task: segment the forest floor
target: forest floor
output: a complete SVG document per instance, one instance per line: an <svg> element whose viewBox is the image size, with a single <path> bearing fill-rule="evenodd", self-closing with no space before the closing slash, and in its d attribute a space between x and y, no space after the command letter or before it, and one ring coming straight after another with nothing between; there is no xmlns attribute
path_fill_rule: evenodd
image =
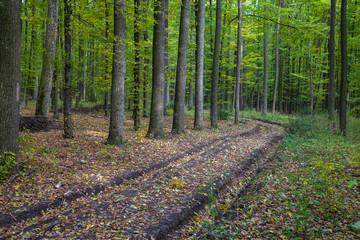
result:
<svg viewBox="0 0 360 240"><path fill-rule="evenodd" d="M24 174L14 178L10 178L0 186L0 239L172 239L199 239L292 238L294 233L302 237L306 231L295 227L297 210L284 201L284 193L289 185L289 172L294 175L297 170L302 169L300 161L285 161L278 156L291 154L287 150L278 148L286 134L285 128L280 125L242 117L242 124L234 125L232 121L219 121L219 129L210 129L210 122L206 119L204 131L192 131L193 121L186 118L186 135L170 135L172 117L166 117L165 125L166 139L155 140L145 138L148 118L142 119L142 127L137 131L132 130L132 119L127 116L125 124L125 145L119 148L103 144L107 136L109 119L103 116L103 112L88 112L73 114L75 138L67 139L62 138L61 121L46 123L33 123L37 125L46 125L46 131L24 131L20 133L21 158L24 168L19 170ZM355 195L351 195L345 210L355 216L348 218L340 233L353 237L357 235L357 229L347 226L357 220L358 201L351 201ZM34 110L32 106L21 111L23 116L31 116ZM300 186L307 186L302 179ZM354 194L358 197L359 193L355 188ZM290 198L295 198L297 194L290 194ZM345 209L336 209L336 213Z"/></svg>

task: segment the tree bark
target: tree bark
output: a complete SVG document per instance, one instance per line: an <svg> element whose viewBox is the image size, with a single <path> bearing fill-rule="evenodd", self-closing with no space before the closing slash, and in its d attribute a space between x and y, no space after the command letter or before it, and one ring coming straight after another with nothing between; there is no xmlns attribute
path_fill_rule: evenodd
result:
<svg viewBox="0 0 360 240"><path fill-rule="evenodd" d="M263 114L267 114L267 97L268 79L268 56L267 37L268 34L267 29L267 21L265 17L264 20L264 61L264 72L263 91L263 96L262 103L263 101L262 108L262 112ZM266 15L267 8L265 4L265 14ZM266 2L265 3L266 5Z"/></svg>
<svg viewBox="0 0 360 240"><path fill-rule="evenodd" d="M211 128L217 128L218 126L218 103L217 99L218 91L219 66L220 45L221 29L222 2L221 0L217 0L216 5L216 19L215 40L214 52L213 61L212 79L211 104Z"/></svg>
<svg viewBox="0 0 360 240"><path fill-rule="evenodd" d="M189 33L190 17L190 8L191 0L183 0L182 3L181 13L179 34L178 57L177 61L176 82L176 87L174 107L172 133L175 134L185 133L184 126L184 113L186 90L187 62L188 44Z"/></svg>
<svg viewBox="0 0 360 240"><path fill-rule="evenodd" d="M330 19L330 34L328 45L328 52L329 70L328 74L329 79L328 92L328 115L330 120L334 120L335 97L335 31L336 9L336 0L331 0Z"/></svg>
<svg viewBox="0 0 360 240"><path fill-rule="evenodd" d="M164 0L165 16L165 38L164 42L165 46L164 47L164 64L165 72L169 72L170 70L169 56L168 43L169 34L168 29L168 8L169 2L168 0ZM164 116L168 116L167 107L167 102L168 104L170 97L169 86L166 75L165 73L164 88L164 102L163 106L164 110Z"/></svg>
<svg viewBox="0 0 360 240"><path fill-rule="evenodd" d="M204 64L204 39L205 17L205 0L198 0L197 10L197 14L196 19L197 19L196 32L196 69L195 92L195 109L194 107L195 114L194 129L199 130L203 130L203 105L204 101L203 92L203 86Z"/></svg>
<svg viewBox="0 0 360 240"><path fill-rule="evenodd" d="M272 113L274 114L276 110L276 101L277 91L279 80L279 41L280 29L280 25L278 22L277 26L276 37L276 41L275 58L275 75L274 92L273 96ZM278 18L279 23L280 22L280 18ZM280 1L281 3L281 0Z"/></svg>
<svg viewBox="0 0 360 240"><path fill-rule="evenodd" d="M19 127L19 115L20 93L21 63L21 21L20 16L21 6L20 1L1 0L2 6L0 6L0 88L0 139L0 155L2 155L6 152L14 153L17 157L18 151L18 146L17 142Z"/></svg>
<svg viewBox="0 0 360 240"><path fill-rule="evenodd" d="M342 0L341 5L341 27L340 25L341 37L340 41L341 49L341 73L340 92L339 111L339 115L340 131L343 136L346 136L347 125L346 124L346 117L347 107L346 103L347 83L347 72L348 68L347 59L347 31L346 16L347 0Z"/></svg>
<svg viewBox="0 0 360 240"><path fill-rule="evenodd" d="M138 130L140 126L140 58L140 44L139 46L140 40L140 32L139 28L140 16L140 1L138 0L134 0L134 51L135 55L134 70L134 77L133 98L134 96L133 103L133 114L134 126L134 130Z"/></svg>
<svg viewBox="0 0 360 240"><path fill-rule="evenodd" d="M242 0L238 0L238 20L237 41L237 58L236 73L235 102L235 118L234 123L237 124L239 123L239 119L240 101L240 94L241 74L242 53L241 45L242 47L242 33L241 35L242 27Z"/></svg>
<svg viewBox="0 0 360 240"><path fill-rule="evenodd" d="M164 129L164 84L165 80L164 67L164 58L165 24L165 12L164 0L155 0L154 3L155 7L154 12L154 18L156 22L154 25L153 38L153 62L152 89L152 93L151 110L149 128L147 133L147 137L161 138L165 137Z"/></svg>
<svg viewBox="0 0 360 240"><path fill-rule="evenodd" d="M110 118L109 135L107 140L107 144L119 146L123 144L123 126L125 119L124 111L125 105L125 86L126 64L126 20L125 16L126 12L126 0L115 0L114 5L114 35L116 38L114 42L113 53L114 51L113 63L112 76L111 99L111 107Z"/></svg>
<svg viewBox="0 0 360 240"><path fill-rule="evenodd" d="M73 130L71 118L72 118L71 114L72 110L72 99L71 76L71 40L70 25L72 9L71 11L70 0L64 0L64 25L65 47L65 57L64 80L64 99L63 103L64 107L64 138L73 138Z"/></svg>
<svg viewBox="0 0 360 240"><path fill-rule="evenodd" d="M310 110L313 111L314 109L314 95L313 78L312 72L311 59L311 40L309 37L309 43L308 60L309 71L310 83Z"/></svg>
<svg viewBox="0 0 360 240"><path fill-rule="evenodd" d="M48 13L46 27L46 31L45 50L43 56L43 63L40 81L35 114L38 117L48 118L49 114L50 101L51 93L51 88L53 76L53 62L55 58L56 50L57 29L58 15L58 0L48 0Z"/></svg>

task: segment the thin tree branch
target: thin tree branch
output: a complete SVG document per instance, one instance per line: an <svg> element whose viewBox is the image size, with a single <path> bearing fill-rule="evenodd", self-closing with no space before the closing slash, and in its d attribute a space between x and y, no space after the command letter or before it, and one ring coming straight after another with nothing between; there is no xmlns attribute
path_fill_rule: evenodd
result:
<svg viewBox="0 0 360 240"><path fill-rule="evenodd" d="M298 28L290 25L284 24L272 19L266 17L250 14L244 14L244 16L253 17L261 18L267 20L271 21L280 25L292 28L296 30L300 30ZM237 15L236 17L229 21L227 25L229 25L235 20L239 17Z"/></svg>

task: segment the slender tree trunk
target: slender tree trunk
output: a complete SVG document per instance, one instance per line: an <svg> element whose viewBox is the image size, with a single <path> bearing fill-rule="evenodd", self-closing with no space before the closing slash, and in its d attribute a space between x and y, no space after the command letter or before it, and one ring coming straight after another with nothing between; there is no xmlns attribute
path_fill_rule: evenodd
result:
<svg viewBox="0 0 360 240"><path fill-rule="evenodd" d="M196 19L197 19L196 32L196 47L197 45L196 54L196 69L195 92L195 109L194 107L195 114L194 129L199 130L203 129L203 99L204 101L203 92L203 85L204 63L204 38L205 16L205 0L198 0L197 10L197 14Z"/></svg>
<svg viewBox="0 0 360 240"><path fill-rule="evenodd" d="M148 55L149 57L149 50L150 49L146 48L145 53L146 53L144 59L145 57L144 73L143 80L144 78L143 92L144 96L143 97L143 116L145 117L149 117L149 113L148 108L149 108L148 97L148 91L147 87L148 81L149 67L150 61ZM148 40L148 34L146 31L144 34L144 41L147 42Z"/></svg>
<svg viewBox="0 0 360 240"><path fill-rule="evenodd" d="M64 80L64 103L63 101L64 109L64 138L72 138L73 136L72 117L71 112L72 114L72 100L71 77L71 37L70 28L71 14L72 12L70 4L70 0L64 0L64 7L65 11L64 16L64 25L65 47L65 57Z"/></svg>
<svg viewBox="0 0 360 240"><path fill-rule="evenodd" d="M105 0L105 42L106 40L105 47L105 81L106 83L110 82L109 63L109 61L110 55L108 51L109 45L109 10L109 5L107 1L108 0ZM105 117L108 117L109 113L109 103L108 105L109 100L109 96L110 94L108 89L106 86L105 90L104 103L104 109Z"/></svg>
<svg viewBox="0 0 360 240"><path fill-rule="evenodd" d="M125 16L126 12L126 0L114 0L114 35L115 37L113 50L114 54L113 61L112 77L111 98L111 109L110 118L109 135L107 140L107 144L119 146L123 144L123 126L125 119L124 111L125 105L125 86L126 64L126 45L125 41L126 37L126 20Z"/></svg>
<svg viewBox="0 0 360 240"><path fill-rule="evenodd" d="M314 109L314 95L313 78L312 72L311 59L311 40L309 37L309 43L308 60L309 71L310 83L310 108L312 112Z"/></svg>
<svg viewBox="0 0 360 240"><path fill-rule="evenodd" d="M59 69L59 65L57 61L55 64L55 68L53 78L53 119L59 119L58 102L59 95L58 92L58 81ZM59 41L60 37L58 33L56 44L57 47L59 45ZM56 51L56 59L59 59L59 51ZM57 27L57 31L59 34L59 23Z"/></svg>
<svg viewBox="0 0 360 240"><path fill-rule="evenodd" d="M58 16L58 0L48 0L48 20L46 26L46 31L45 50L43 56L43 63L41 75L38 95L35 114L37 117L41 117L48 118L49 114L50 101L52 80L53 78L53 61L55 57L56 51L57 26Z"/></svg>
<svg viewBox="0 0 360 240"><path fill-rule="evenodd" d="M219 66L220 45L221 29L222 2L221 0L217 0L216 5L216 20L215 41L214 51L213 62L212 80L211 109L211 128L217 128L218 126L218 103L217 99L218 91Z"/></svg>
<svg viewBox="0 0 360 240"><path fill-rule="evenodd" d="M348 68L347 59L347 29L346 18L347 0L342 0L341 5L341 27L340 25L341 37L340 41L341 49L341 75L340 90L339 113L340 131L343 136L346 136L347 125L346 124L346 117L347 107L346 103L347 83L347 72Z"/></svg>
<svg viewBox="0 0 360 240"><path fill-rule="evenodd" d="M277 91L279 79L279 40L280 28L280 24L278 23L277 25L276 40L275 58L275 75L274 92L273 96L272 113L274 114L276 110L276 101ZM280 22L280 18L278 18L279 23Z"/></svg>
<svg viewBox="0 0 360 240"><path fill-rule="evenodd" d="M18 146L17 142L19 127L20 84L21 74L21 21L20 17L21 5L20 1L1 0L2 6L0 6L0 77L0 140L0 155L2 155L6 152L14 153L17 157L18 151Z"/></svg>
<svg viewBox="0 0 360 240"><path fill-rule="evenodd" d="M190 8L191 0L183 0L182 3L181 13L179 34L178 57L177 62L176 83L176 87L174 107L173 124L172 129L172 133L175 134L185 133L184 126L184 111L186 91L187 62L188 44L189 33L190 17Z"/></svg>
<svg viewBox="0 0 360 240"><path fill-rule="evenodd" d="M164 0L165 16L165 34L164 59L164 65L165 71L166 73L170 71L169 53L168 46L168 40L169 36L168 27L168 14L169 0ZM168 116L167 108L167 104L168 104L170 98L169 85L168 83L166 74L165 73L164 92L164 102L163 106L164 110L164 116Z"/></svg>
<svg viewBox="0 0 360 240"><path fill-rule="evenodd" d="M150 61L149 56L149 52L150 52L148 47L146 47L145 50L144 59L143 57L144 61L143 84L143 117L149 117L149 113L148 109L149 107L148 94L149 96L147 87L148 83L149 67ZM149 1L147 0L145 0L144 4L143 5L142 11L145 17L146 15L147 17L149 5ZM146 28L145 27L144 34L144 42L147 43L149 39L148 38L148 32ZM144 24L146 24L147 23L146 18L143 18Z"/></svg>
<svg viewBox="0 0 360 240"><path fill-rule="evenodd" d="M283 51L280 47L279 54L279 63L278 80L279 78L278 85L278 110L281 114L282 112L282 99L283 94L282 90L283 78ZM281 38L280 36L279 44L281 47Z"/></svg>
<svg viewBox="0 0 360 240"><path fill-rule="evenodd" d="M267 32L267 21L268 20L264 19L264 73L263 92L263 103L262 112L263 114L267 114L267 97L268 79L268 54L267 37L268 33ZM265 16L266 14L267 8L265 4Z"/></svg>
<svg viewBox="0 0 360 240"><path fill-rule="evenodd" d="M152 87L152 95L151 108L150 121L149 128L147 133L147 137L161 138L165 137L164 128L164 84L165 80L164 67L164 54L165 32L165 12L164 0L155 0L154 18L156 22L154 25L153 38L153 64Z"/></svg>
<svg viewBox="0 0 360 240"><path fill-rule="evenodd" d="M194 77L194 66L193 68L194 62L192 61L191 60L189 70L190 74L189 81L189 100L188 102L189 106L194 106L194 99L193 82L192 84ZM191 28L190 36L190 40L191 46L193 43L193 31ZM193 50L191 47L190 51L190 55L193 56Z"/></svg>
<svg viewBox="0 0 360 240"><path fill-rule="evenodd" d="M242 48L241 50L242 42L242 33L241 35L242 27L242 0L238 0L238 20L237 41L237 58L236 73L235 102L235 124L238 124L239 122L240 99L239 93L240 94L241 74L242 53Z"/></svg>
<svg viewBox="0 0 360 240"><path fill-rule="evenodd" d="M139 46L140 40L140 32L139 28L140 16L140 1L138 0L134 0L134 17L135 15L134 22L134 51L135 55L134 70L134 77L133 98L134 96L133 103L133 114L134 126L134 130L138 130L140 126L140 59L140 44Z"/></svg>
<svg viewBox="0 0 360 240"><path fill-rule="evenodd" d="M328 74L329 74L328 96L328 111L329 119L334 120L335 97L335 31L336 9L336 0L331 0L330 19L330 34L328 45L328 52L329 70Z"/></svg>

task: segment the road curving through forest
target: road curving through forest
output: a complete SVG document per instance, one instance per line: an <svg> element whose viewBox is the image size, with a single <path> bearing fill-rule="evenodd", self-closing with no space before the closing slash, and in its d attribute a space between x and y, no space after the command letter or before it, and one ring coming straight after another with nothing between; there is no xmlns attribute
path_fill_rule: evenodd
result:
<svg viewBox="0 0 360 240"><path fill-rule="evenodd" d="M171 155L166 159L146 167L131 169L122 174L116 175L103 183L74 190L46 203L36 204L23 211L15 211L0 215L0 225L7 234L1 239L46 238L73 238L77 237L89 239L153 238L157 239L166 238L168 234L180 227L193 217L193 213L201 210L207 202L218 196L221 191L231 184L255 164L259 164L275 149L285 134L284 127L268 123L262 123L258 121L246 120L246 127L239 128L237 132L214 138L204 143L199 143L188 149Z"/></svg>

